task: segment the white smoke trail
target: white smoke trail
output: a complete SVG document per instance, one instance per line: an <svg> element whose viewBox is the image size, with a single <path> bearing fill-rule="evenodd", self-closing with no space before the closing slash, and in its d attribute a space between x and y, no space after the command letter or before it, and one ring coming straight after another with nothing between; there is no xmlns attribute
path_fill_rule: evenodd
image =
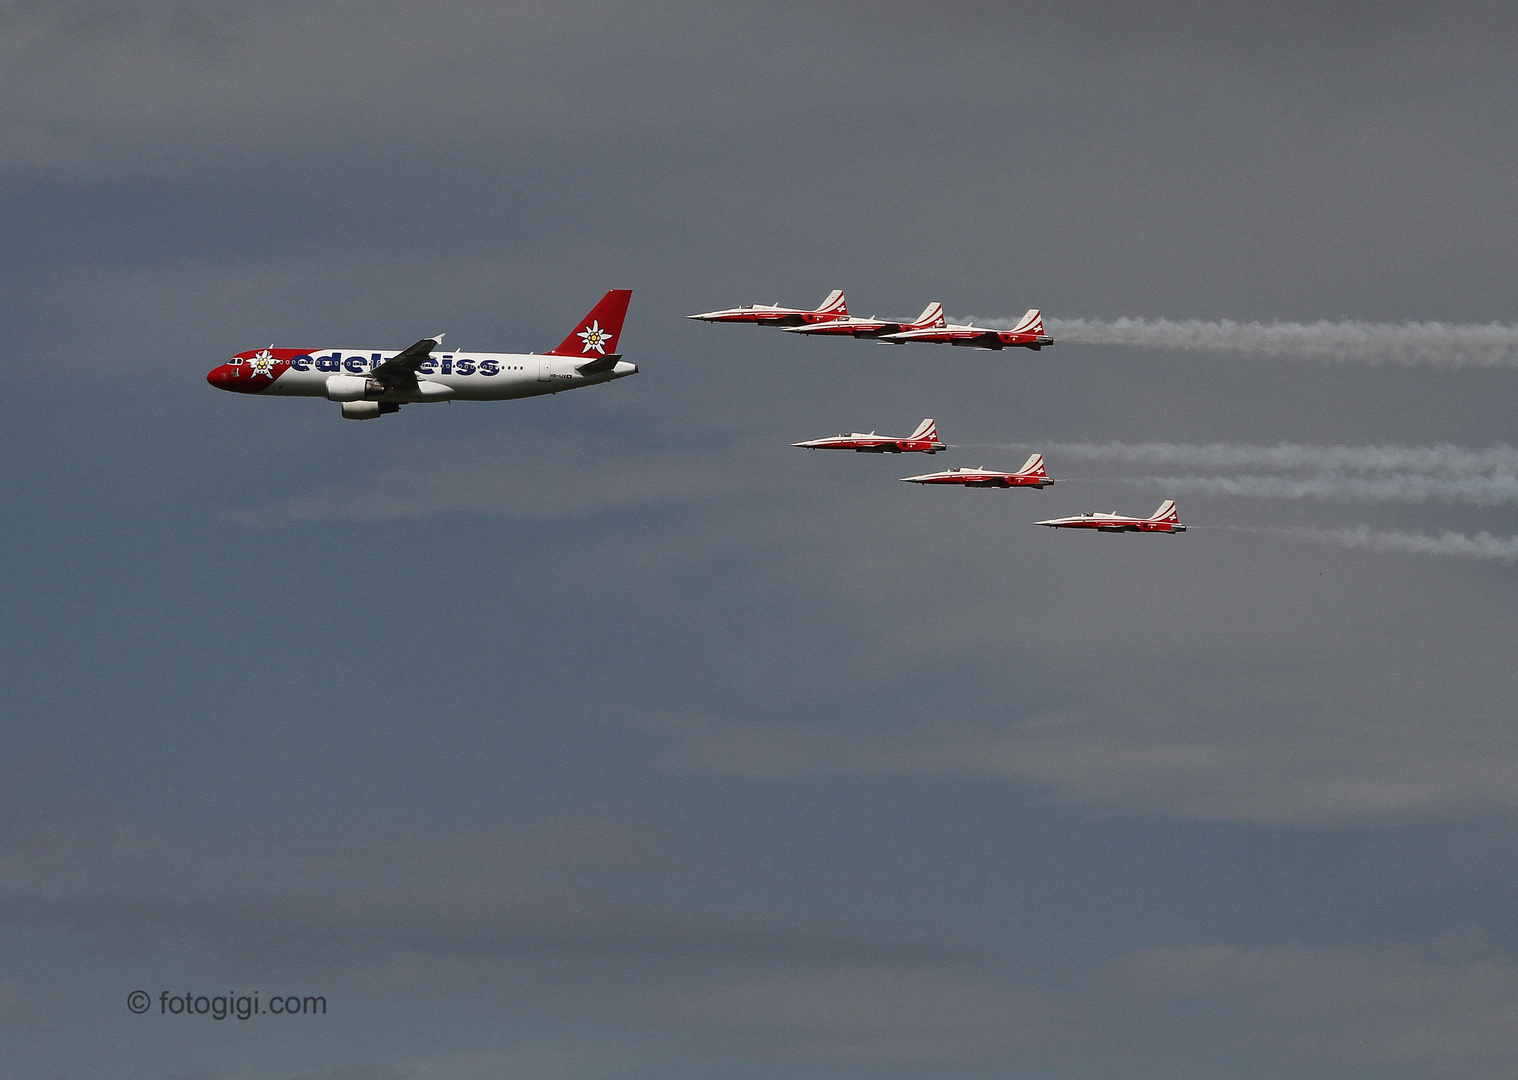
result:
<svg viewBox="0 0 1518 1080"><path fill-rule="evenodd" d="M1045 320L1049 332L1057 341L1087 344L1123 345L1193 351L1233 352L1250 356L1300 358L1347 363L1486 368L1518 365L1518 325L1501 324L1465 325L1434 322L1391 324L1352 320L1314 323L1209 321L1130 318L1108 320L1075 318ZM982 324L997 328L1012 328L1017 319L991 319Z"/></svg>
<svg viewBox="0 0 1518 1080"><path fill-rule="evenodd" d="M1518 477L1518 449L1500 444L1480 451L1451 445L1355 447L1282 444L1275 446L1224 444L1124 443L1017 443L964 445L1039 451L1049 459L1109 460L1132 464L1227 471L1244 468L1353 475L1402 473L1450 479Z"/></svg>
<svg viewBox="0 0 1518 1080"><path fill-rule="evenodd" d="M1277 528L1241 529L1237 531L1258 531L1294 537L1351 549L1366 550L1378 553L1400 553L1453 556L1493 561L1509 566L1518 560L1518 537L1498 537L1484 531L1473 536L1450 531L1435 536L1401 531L1376 531L1364 526L1350 528L1330 529L1306 528Z"/></svg>
<svg viewBox="0 0 1518 1080"><path fill-rule="evenodd" d="M1320 475L1302 478L1259 476L1223 477L1196 476L1130 478L1131 482L1158 487L1169 493L1192 493L1293 500L1310 499L1361 502L1394 501L1410 503L1440 503L1492 507L1518 504L1518 478L1503 476L1452 478L1400 474L1381 477L1360 477L1336 475Z"/></svg>

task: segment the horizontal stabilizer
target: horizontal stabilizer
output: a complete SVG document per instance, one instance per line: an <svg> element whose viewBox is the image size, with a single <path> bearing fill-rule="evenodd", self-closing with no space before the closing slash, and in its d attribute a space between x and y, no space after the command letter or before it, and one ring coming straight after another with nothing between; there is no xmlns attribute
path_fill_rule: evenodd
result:
<svg viewBox="0 0 1518 1080"><path fill-rule="evenodd" d="M613 370L621 358L621 354L608 354L579 365L575 367L576 372L584 376L596 375Z"/></svg>

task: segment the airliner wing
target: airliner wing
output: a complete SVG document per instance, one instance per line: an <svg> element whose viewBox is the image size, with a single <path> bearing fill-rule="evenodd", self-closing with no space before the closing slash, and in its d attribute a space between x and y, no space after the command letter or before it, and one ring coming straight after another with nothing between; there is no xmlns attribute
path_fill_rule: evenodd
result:
<svg viewBox="0 0 1518 1080"><path fill-rule="evenodd" d="M443 335L439 334L434 338L427 338L421 340L377 366L370 373L370 377L386 385L391 385L414 382L419 366L428 360L432 351L437 348Z"/></svg>

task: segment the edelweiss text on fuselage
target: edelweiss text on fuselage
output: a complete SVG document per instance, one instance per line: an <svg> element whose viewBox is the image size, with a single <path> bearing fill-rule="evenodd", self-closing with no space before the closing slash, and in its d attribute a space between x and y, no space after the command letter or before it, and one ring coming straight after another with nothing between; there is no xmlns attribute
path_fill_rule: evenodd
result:
<svg viewBox="0 0 1518 1080"><path fill-rule="evenodd" d="M262 349L240 353L208 374L208 383L228 391L269 396L323 397L341 403L344 418L367 419L398 411L403 404L455 400L503 400L557 393L567 389L605 383L637 373L638 368L610 350L620 333L630 297L628 289L609 291L555 350L540 354L439 352L441 334L396 352L350 349Z"/></svg>

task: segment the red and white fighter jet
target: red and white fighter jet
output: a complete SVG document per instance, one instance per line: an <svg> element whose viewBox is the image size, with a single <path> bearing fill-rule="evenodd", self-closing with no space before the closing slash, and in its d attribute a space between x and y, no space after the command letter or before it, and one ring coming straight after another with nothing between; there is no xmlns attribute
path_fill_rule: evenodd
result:
<svg viewBox="0 0 1518 1080"><path fill-rule="evenodd" d="M776 305L750 305L690 315L689 319L719 323L748 323L761 326L788 327L827 322L848 316L846 299L843 290L832 290L818 308L812 310L789 308Z"/></svg>
<svg viewBox="0 0 1518 1080"><path fill-rule="evenodd" d="M1163 502L1154 515L1148 518L1125 517L1114 513L1109 514L1093 513L1038 522L1036 524L1053 528L1091 529L1108 532L1159 532L1172 534L1186 531L1186 526L1180 523L1175 502L1168 500Z"/></svg>
<svg viewBox="0 0 1518 1080"><path fill-rule="evenodd" d="M862 339L881 339L886 335L893 335L908 331L947 327L947 322L941 303L934 302L929 304L916 320L896 322L872 318L868 319L846 316L829 321L786 328L786 332L807 336L850 336ZM890 344L905 344L898 340Z"/></svg>
<svg viewBox="0 0 1518 1080"><path fill-rule="evenodd" d="M623 360L612 347L619 338L631 295L630 290L612 290L587 314L558 346L546 354L510 354L442 350L440 333L400 351L343 348L269 349L241 352L207 374L207 381L216 388L250 395L323 398L342 403L342 417L361 420L397 412L403 404L455 400L500 400L536 396L613 381L638 373L637 365Z"/></svg>
<svg viewBox="0 0 1518 1080"><path fill-rule="evenodd" d="M931 454L948 448L938 440L935 420L925 419L909 437L884 437L872 432L867 434L857 433L791 444L800 448L850 450L867 453L892 453L915 452Z"/></svg>
<svg viewBox="0 0 1518 1080"><path fill-rule="evenodd" d="M964 324L948 324L944 326L907 330L881 336L880 340L896 343L915 342L939 343L985 350L1000 350L1007 346L1025 347L1036 351L1054 343L1054 339L1046 335L1040 310L1030 308L1020 322L1010 330L999 330Z"/></svg>
<svg viewBox="0 0 1518 1080"><path fill-rule="evenodd" d="M1030 487L1041 489L1057 482L1048 476L1042 455L1034 453L1019 471L1011 473L969 468L954 468L940 472L905 478L901 481L927 485L955 485L963 487L1001 488Z"/></svg>

